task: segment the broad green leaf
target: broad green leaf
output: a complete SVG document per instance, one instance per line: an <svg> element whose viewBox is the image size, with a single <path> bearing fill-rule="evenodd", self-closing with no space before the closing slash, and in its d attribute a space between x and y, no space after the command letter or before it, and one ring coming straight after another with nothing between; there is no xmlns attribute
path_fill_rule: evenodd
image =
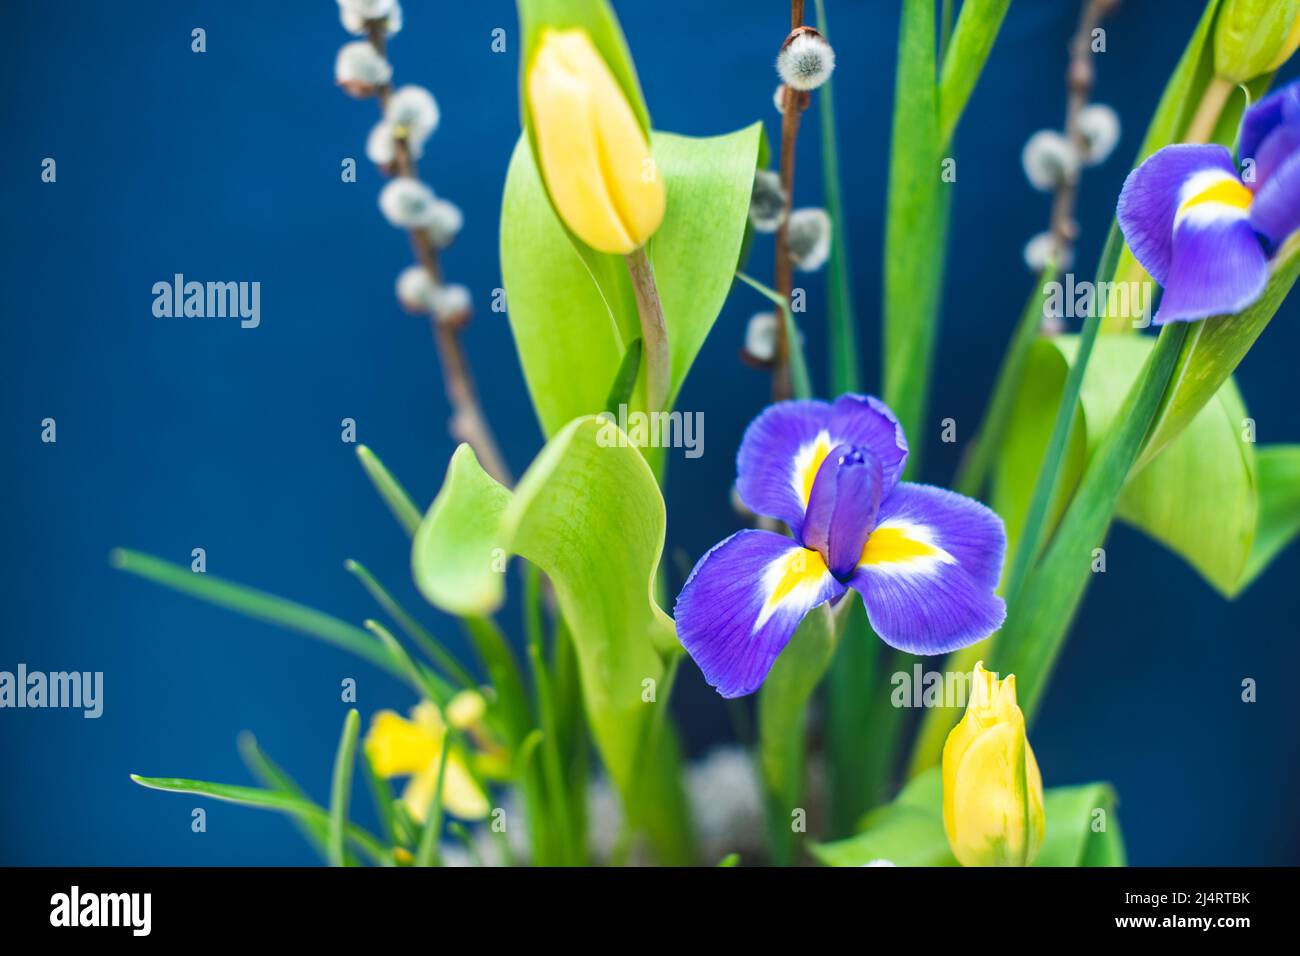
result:
<svg viewBox="0 0 1300 956"><path fill-rule="evenodd" d="M176 778L156 778L130 774L131 780L145 788L163 791L195 794L226 802L287 813L318 825L328 826L330 817L325 809L305 798L283 791ZM391 851L365 830L353 824L347 824L346 831L348 839L375 862L384 865L392 865Z"/></svg>
<svg viewBox="0 0 1300 956"><path fill-rule="evenodd" d="M882 368L885 400L896 413L908 435L920 435L929 384L943 275L950 186L941 181L936 72L936 21L934 0L904 0L900 28L892 133L885 241ZM917 442L913 440L914 456L908 461L910 473L918 468Z"/></svg>
<svg viewBox="0 0 1300 956"><path fill-rule="evenodd" d="M1130 476L1117 506L1117 516L1158 540L1186 560L1217 589L1228 596L1234 593L1249 554L1256 524L1256 482L1253 446L1242 439L1241 426L1246 413L1236 386L1229 380L1163 454ZM1017 410L1002 453L993 501L1008 527L1009 540L1017 547L1027 498L1041 461L1051 414L1059 399L1067 365L1075 360L1078 338L1063 336L1034 343L1016 404ZM1085 464L1115 421L1123 400L1153 348L1153 339L1143 336L1099 337L1083 381L1079 404L1049 525L1053 527L1076 487Z"/></svg>
<svg viewBox="0 0 1300 956"><path fill-rule="evenodd" d="M1300 531L1300 445L1262 446L1256 453L1259 487L1259 519L1252 550L1238 587L1243 591L1290 542Z"/></svg>
<svg viewBox="0 0 1300 956"><path fill-rule="evenodd" d="M758 702L759 755L762 778L768 799L774 862L786 866L791 862L794 840L790 813L801 804L805 770L807 710L809 701L834 657L838 634L836 615L827 604L808 614L776 661L759 691Z"/></svg>
<svg viewBox="0 0 1300 956"><path fill-rule="evenodd" d="M513 553L525 558L545 572L552 583L578 655L586 708L596 741L614 780L622 787L632 782L638 747L652 709L642 701L643 681L664 678L665 657L679 650L672 621L652 599L653 580L663 544L666 511L649 466L635 448L617 441L617 427L591 417L576 420L556 434L524 475L513 493L496 483L478 464L471 449L463 444L453 456L444 485L424 519L414 541L412 560L416 584L432 603L450 613L473 617L494 611L503 602L504 560Z"/></svg>
<svg viewBox="0 0 1300 956"><path fill-rule="evenodd" d="M1261 298L1253 305L1236 315L1214 317L1195 323L1187 339L1174 376L1175 387L1162 406L1152 437L1144 452L1142 462L1149 461L1163 450L1191 421L1230 376L1269 323L1300 275L1300 239L1287 244L1276 258L1273 275Z"/></svg>
<svg viewBox="0 0 1300 956"><path fill-rule="evenodd" d="M1040 867L1114 867L1126 865L1125 849L1115 809L1115 796L1111 787L1101 782L1077 786L1046 789L1044 796L1046 831L1040 853L1033 865Z"/></svg>
<svg viewBox="0 0 1300 956"><path fill-rule="evenodd" d="M503 201L500 253L510 321L524 373L543 430L549 437L574 418L602 411L628 346L641 332L625 263L617 256L602 255L574 244L551 208L525 140L520 140L510 164ZM671 395L676 395L728 294L744 237L754 174L761 138L760 123L728 135L701 139L656 132L652 140L656 165L667 189L667 209L663 224L648 245L663 305L672 359ZM633 409L644 408L643 386L629 404Z"/></svg>
<svg viewBox="0 0 1300 956"><path fill-rule="evenodd" d="M845 840L812 846L813 857L829 866L861 866L875 859L886 859L900 866L956 866L943 825L941 771L935 766L913 779L892 803L867 815L861 832ZM1051 788L1044 792L1046 830L1043 845L1033 865L1038 867L1123 866L1125 862L1124 844L1114 810L1116 798L1108 784L1094 783L1078 786Z"/></svg>
<svg viewBox="0 0 1300 956"><path fill-rule="evenodd" d="M945 53L940 75L938 100L939 108L939 144L946 145L950 140L988 58L1010 4L1010 0L966 0L962 4L950 44Z"/></svg>

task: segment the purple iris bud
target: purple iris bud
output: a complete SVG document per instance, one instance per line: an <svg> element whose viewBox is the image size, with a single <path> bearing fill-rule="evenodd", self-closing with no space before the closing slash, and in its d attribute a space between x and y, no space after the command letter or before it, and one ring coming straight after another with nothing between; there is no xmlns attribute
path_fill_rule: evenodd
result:
<svg viewBox="0 0 1300 956"><path fill-rule="evenodd" d="M709 683L724 697L745 696L759 687L804 617L815 608L857 590L876 634L889 645L916 654L942 654L972 644L1000 628L1006 607L996 593L1006 549L1002 519L982 504L947 490L900 481L909 451L897 416L882 402L870 396L844 395L834 402L792 401L769 406L747 429L737 459L737 492L748 510L782 520L794 537L763 530L742 530L715 546L697 563L677 599L675 615L678 637Z"/></svg>
<svg viewBox="0 0 1300 956"><path fill-rule="evenodd" d="M832 450L819 468L810 493L802 534L804 545L819 552L834 577L845 582L850 578L862 555L880 507L883 473L879 459L867 448L842 445Z"/></svg>
<svg viewBox="0 0 1300 956"><path fill-rule="evenodd" d="M1300 228L1300 84L1294 83L1262 99L1245 112L1240 132L1240 169L1226 148L1216 144L1176 144L1158 150L1127 177L1116 212L1122 232L1137 259L1165 291L1154 322L1194 321L1217 315L1238 313L1258 300L1270 280L1270 259Z"/></svg>

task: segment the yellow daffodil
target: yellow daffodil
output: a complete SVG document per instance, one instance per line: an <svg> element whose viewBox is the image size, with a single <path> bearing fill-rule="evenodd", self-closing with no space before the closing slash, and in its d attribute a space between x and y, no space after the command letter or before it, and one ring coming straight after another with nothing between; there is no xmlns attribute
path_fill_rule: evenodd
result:
<svg viewBox="0 0 1300 956"><path fill-rule="evenodd" d="M976 664L971 681L971 696L964 719L948 734L942 762L944 826L954 855L963 866L1028 866L1041 848L1045 827L1041 775L1026 736L1024 716L1017 703L1014 674L1000 681L980 664Z"/></svg>
<svg viewBox="0 0 1300 956"><path fill-rule="evenodd" d="M665 213L665 191L654 165L647 138L615 77L583 29L545 29L526 74L526 96L537 152L537 161L554 207L570 230L584 242L599 251L626 255L643 245L659 226Z"/></svg>
<svg viewBox="0 0 1300 956"><path fill-rule="evenodd" d="M1278 69L1292 56L1300 45L1300 0L1226 0L1217 17L1214 39L1214 71L1221 77L1234 83L1242 83Z"/></svg>
<svg viewBox="0 0 1300 956"><path fill-rule="evenodd" d="M447 728L442 715L434 704L424 701L411 710L409 720L389 709L375 713L365 741L366 753L376 773L383 778L410 777L402 798L415 820L422 823L431 804L438 777L443 748L447 743ZM444 808L453 816L472 820L485 818L490 809L487 797L470 772L465 754L454 746L447 755L442 795ZM462 729L478 724L486 706L481 696L473 691L462 691L447 704L448 718L454 727Z"/></svg>

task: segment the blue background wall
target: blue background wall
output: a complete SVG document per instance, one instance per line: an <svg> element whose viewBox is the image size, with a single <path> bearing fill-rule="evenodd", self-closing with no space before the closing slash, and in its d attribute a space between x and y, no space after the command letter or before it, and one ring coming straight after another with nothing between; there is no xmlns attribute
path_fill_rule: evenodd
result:
<svg viewBox="0 0 1300 956"><path fill-rule="evenodd" d="M192 547L206 548L209 570L360 620L373 610L341 562L361 560L413 607L405 542L338 435L345 415L421 500L433 496L452 448L428 326L398 311L391 287L410 250L375 207L381 178L361 149L376 110L333 89L331 63L344 35L331 2L14 3L0 37L3 115L0 336L5 547L0 550L0 668L104 670L105 716L93 722L72 711L0 711L0 863L304 863L315 859L282 817L208 803L208 833L190 833L192 799L143 791L127 772L249 782L233 743L244 727L322 799L340 721L339 679L358 677L362 711L410 704L407 690L344 654L111 571L105 556L121 544L187 563ZM1296 719L1285 695L1300 662L1300 549L1292 548L1246 596L1228 605L1180 562L1134 532L1119 528L1110 539L1109 573L1095 580L1033 738L1048 783L1113 780L1134 863L1300 863ZM1030 132L1062 122L1065 45L1076 15L1075 2L1017 1L958 135L959 173L933 413L973 421L1031 280L1019 258L1023 242L1047 223L1048 200L1025 185L1018 152ZM468 223L446 266L474 291L481 312L467 337L488 412L518 472L541 445L504 317L484 308L499 280L495 242L500 190L517 127L515 14L509 2L408 3L406 28L391 44L398 80L430 86L445 116L422 165L434 188L463 206ZM774 129L772 57L787 25L781 2L617 2L658 126L696 135L734 129L761 116ZM867 383L878 388L879 278L897 3L830 0L851 242ZM734 292L683 395L682 407L706 412L706 455L672 463L669 544L694 556L737 526L726 500L740 432L765 399L767 380L734 360L746 320L761 302L745 289ZM1109 23L1109 52L1099 60L1098 98L1120 111L1126 132L1114 159L1084 181L1080 263L1093 264L1137 138L1200 10L1197 2L1131 2ZM1263 442L1300 440L1293 360L1300 342L1300 299L1292 298L1238 374ZM262 282L262 327L243 331L232 321L153 318L151 285L178 272L197 279ZM687 666L675 701L694 751L729 734L725 709ZM799 193L805 203L820 195L814 113L801 142ZM820 277L814 278L806 334L815 371L824 370ZM959 449L939 443L937 425L927 442L927 478L946 481ZM359 183L340 183L340 159L358 157ZM1239 702L1244 676L1260 680L1258 704ZM509 53L490 52L491 29L509 30ZM58 444L39 442L40 421L57 418ZM58 160L58 184L40 183L40 161ZM207 29L208 53L190 52L192 27ZM427 616L455 644L452 622Z"/></svg>

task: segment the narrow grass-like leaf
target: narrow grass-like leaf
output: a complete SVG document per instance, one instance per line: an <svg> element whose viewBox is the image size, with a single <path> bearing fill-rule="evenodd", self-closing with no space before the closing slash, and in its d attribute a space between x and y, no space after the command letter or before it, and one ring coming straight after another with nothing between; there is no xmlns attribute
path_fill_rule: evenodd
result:
<svg viewBox="0 0 1300 956"><path fill-rule="evenodd" d="M802 399L810 398L814 395L803 346L803 337L795 322L787 301L774 290L742 272L737 272L736 277L768 299L778 309L778 314L785 327L789 351L792 390L795 398Z"/></svg>
<svg viewBox="0 0 1300 956"><path fill-rule="evenodd" d="M807 709L809 701L834 656L838 634L837 620L829 606L823 605L808 614L795 632L785 652L778 657L758 694L759 762L768 804L770 843L773 860L777 865L790 865L794 859L796 837L791 824L791 814L800 806L805 776Z"/></svg>
<svg viewBox="0 0 1300 956"><path fill-rule="evenodd" d="M477 687L477 682L458 660L437 641L430 632L405 610L363 565L352 559L345 561L345 568L359 580L376 601L433 662L440 666L463 690Z"/></svg>
<svg viewBox="0 0 1300 956"><path fill-rule="evenodd" d="M449 829L463 845L473 865L477 867L484 867L485 863L468 829L458 821L450 821Z"/></svg>
<svg viewBox="0 0 1300 956"><path fill-rule="evenodd" d="M119 548L110 553L110 563L116 568L245 615L317 638L356 655L384 670L401 677L408 677L403 667L390 656L386 649L361 630L330 615L291 601L205 573L194 573L185 567L138 552Z"/></svg>
<svg viewBox="0 0 1300 956"><path fill-rule="evenodd" d="M262 750L251 732L245 731L238 736L237 746L244 763L263 786L273 790L279 790L308 801L307 795L297 783ZM318 852L323 862L328 862L328 825L315 820L294 816L292 820L304 837Z"/></svg>
<svg viewBox="0 0 1300 956"><path fill-rule="evenodd" d="M1142 372L1116 415L1116 424L1103 439L1089 462L1075 494L1052 541L1018 597L1010 605L1007 622L993 643L991 671L1016 674L1021 707L1031 720L1042 699L1051 670L1088 583L1093 549L1101 544L1130 471L1136 463L1189 331L1186 322L1165 327ZM1019 550L1027 552L1031 540L1027 531Z"/></svg>
<svg viewBox="0 0 1300 956"><path fill-rule="evenodd" d="M330 812L309 800L281 791L179 778L156 778L130 774L131 779L136 783L149 789L171 792L197 794L221 801L296 815L328 827ZM392 865L392 855L388 848L364 829L354 824L347 824L346 829L347 838L374 862L381 865Z"/></svg>
<svg viewBox="0 0 1300 956"><path fill-rule="evenodd" d="M896 75L885 235L882 369L885 401L894 410L913 444L908 470L914 474L919 465L919 436L926 406L943 277L948 213L948 187L941 179L936 72L936 21L934 0L903 0Z"/></svg>
<svg viewBox="0 0 1300 956"><path fill-rule="evenodd" d="M443 820L443 793L448 755L451 748L445 745L441 749L435 786L425 818L425 824L417 849L415 866L426 867L440 865L439 849Z"/></svg>
<svg viewBox="0 0 1300 956"><path fill-rule="evenodd" d="M444 707L449 701L454 691L446 682L413 659L393 634L382 624L372 619L367 619L363 624L389 651L392 656L401 662L405 676L415 685L420 692L440 707Z"/></svg>
<svg viewBox="0 0 1300 956"><path fill-rule="evenodd" d="M357 445L356 454L364 470L385 503L406 532L408 536L412 536L418 527L421 514L405 489L370 449L364 445Z"/></svg>
<svg viewBox="0 0 1300 956"><path fill-rule="evenodd" d="M834 396L860 390L857 334L851 273L847 243L847 234L833 89L834 81L830 79L818 90L823 185L827 209L833 228L831 249L827 272L830 368L829 373L830 392ZM819 31L830 40L824 0L816 0L815 6Z"/></svg>
<svg viewBox="0 0 1300 956"><path fill-rule="evenodd" d="M331 866L340 867L345 865L344 848L360 723L359 711L352 707L346 716L340 738L333 767L329 819L329 861Z"/></svg>
<svg viewBox="0 0 1300 956"><path fill-rule="evenodd" d="M390 844L396 846L403 842L399 829L394 807L395 799L387 781L376 772L369 755L363 746L361 753L361 763L364 777L383 830L383 835Z"/></svg>
<svg viewBox="0 0 1300 956"><path fill-rule="evenodd" d="M939 110L938 141L941 149L949 143L992 49L1011 0L964 0L950 42L946 47L940 74L938 101Z"/></svg>

